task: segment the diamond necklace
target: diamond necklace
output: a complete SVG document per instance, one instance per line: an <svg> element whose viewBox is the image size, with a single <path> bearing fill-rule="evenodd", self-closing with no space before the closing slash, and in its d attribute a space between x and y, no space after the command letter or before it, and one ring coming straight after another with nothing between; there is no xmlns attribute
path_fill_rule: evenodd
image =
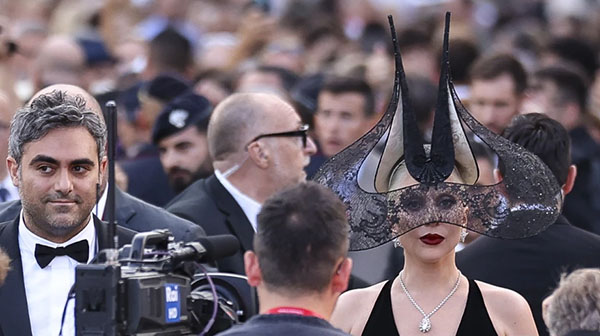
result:
<svg viewBox="0 0 600 336"><path fill-rule="evenodd" d="M400 273L399 278L401 286L406 295L415 308L423 315L423 319L421 321L419 325L419 331L423 333L427 333L432 328L430 317L442 307L450 298L454 294L458 288L460 283L461 274L459 270L458 275L456 282L454 286L450 292L430 313L426 314L420 306L416 302L408 291L402 279L402 272Z"/></svg>

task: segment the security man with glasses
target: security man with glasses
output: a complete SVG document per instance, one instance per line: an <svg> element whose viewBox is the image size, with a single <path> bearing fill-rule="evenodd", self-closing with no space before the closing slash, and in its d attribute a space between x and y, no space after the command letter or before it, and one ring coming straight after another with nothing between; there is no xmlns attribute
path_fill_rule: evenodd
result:
<svg viewBox="0 0 600 336"><path fill-rule="evenodd" d="M219 271L244 274L243 253L252 249L252 243L257 225L257 216L262 204L268 197L285 188L306 180L304 169L310 162L310 156L316 152L315 142L307 135L308 126L302 124L300 118L293 107L275 95L262 93L238 93L232 95L217 105L211 116L207 131L209 152L213 162L214 174L204 179L196 181L176 197L166 208L169 212L201 225L208 235L233 234L239 239L241 248L237 255L217 260Z"/></svg>

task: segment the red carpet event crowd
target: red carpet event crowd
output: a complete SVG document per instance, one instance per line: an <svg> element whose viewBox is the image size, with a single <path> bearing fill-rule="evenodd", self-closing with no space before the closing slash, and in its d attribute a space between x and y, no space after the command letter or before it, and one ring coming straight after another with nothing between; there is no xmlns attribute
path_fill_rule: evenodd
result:
<svg viewBox="0 0 600 336"><path fill-rule="evenodd" d="M204 265L215 271L245 276L257 299L257 315L218 333L224 335L600 335L600 2L585 0L42 0L0 1L0 156L5 163L0 164L0 335L76 335L75 300L67 300L75 279L75 266L92 262L113 238L108 233L109 189L116 191L114 211L120 245L128 244L136 233L168 228L175 241L190 242L225 234L236 237L237 252ZM117 129L114 160L108 160L107 102L115 101ZM115 163L114 185L109 183L108 166Z"/></svg>

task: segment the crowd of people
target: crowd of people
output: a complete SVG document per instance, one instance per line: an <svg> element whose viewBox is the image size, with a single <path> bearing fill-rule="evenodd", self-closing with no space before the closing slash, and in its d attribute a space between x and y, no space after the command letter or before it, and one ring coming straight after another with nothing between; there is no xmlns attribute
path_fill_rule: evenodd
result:
<svg viewBox="0 0 600 336"><path fill-rule="evenodd" d="M600 335L599 283L600 255L600 3L581 0L480 1L294 0L103 0L0 1L0 157L8 159L0 167L0 335L74 335L74 303L65 306L77 264L90 262L107 244L108 195L106 101L117 102L117 137L115 190L119 243L128 243L135 233L167 228L177 241L193 242L204 236L227 234L237 237L240 251L213 264L221 272L245 275L258 294L260 314L223 335L283 334L351 335ZM452 13L449 35L444 38L446 10ZM386 15L392 15L395 26L391 33Z"/></svg>

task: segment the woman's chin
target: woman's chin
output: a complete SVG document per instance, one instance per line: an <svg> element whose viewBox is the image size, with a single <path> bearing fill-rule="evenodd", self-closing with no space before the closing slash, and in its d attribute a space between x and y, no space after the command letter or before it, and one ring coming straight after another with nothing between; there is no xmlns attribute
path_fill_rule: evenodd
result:
<svg viewBox="0 0 600 336"><path fill-rule="evenodd" d="M437 263L454 254L454 246L449 246L452 244L440 244L434 246L428 245L424 247L420 246L417 250L410 254L412 257L424 263Z"/></svg>

